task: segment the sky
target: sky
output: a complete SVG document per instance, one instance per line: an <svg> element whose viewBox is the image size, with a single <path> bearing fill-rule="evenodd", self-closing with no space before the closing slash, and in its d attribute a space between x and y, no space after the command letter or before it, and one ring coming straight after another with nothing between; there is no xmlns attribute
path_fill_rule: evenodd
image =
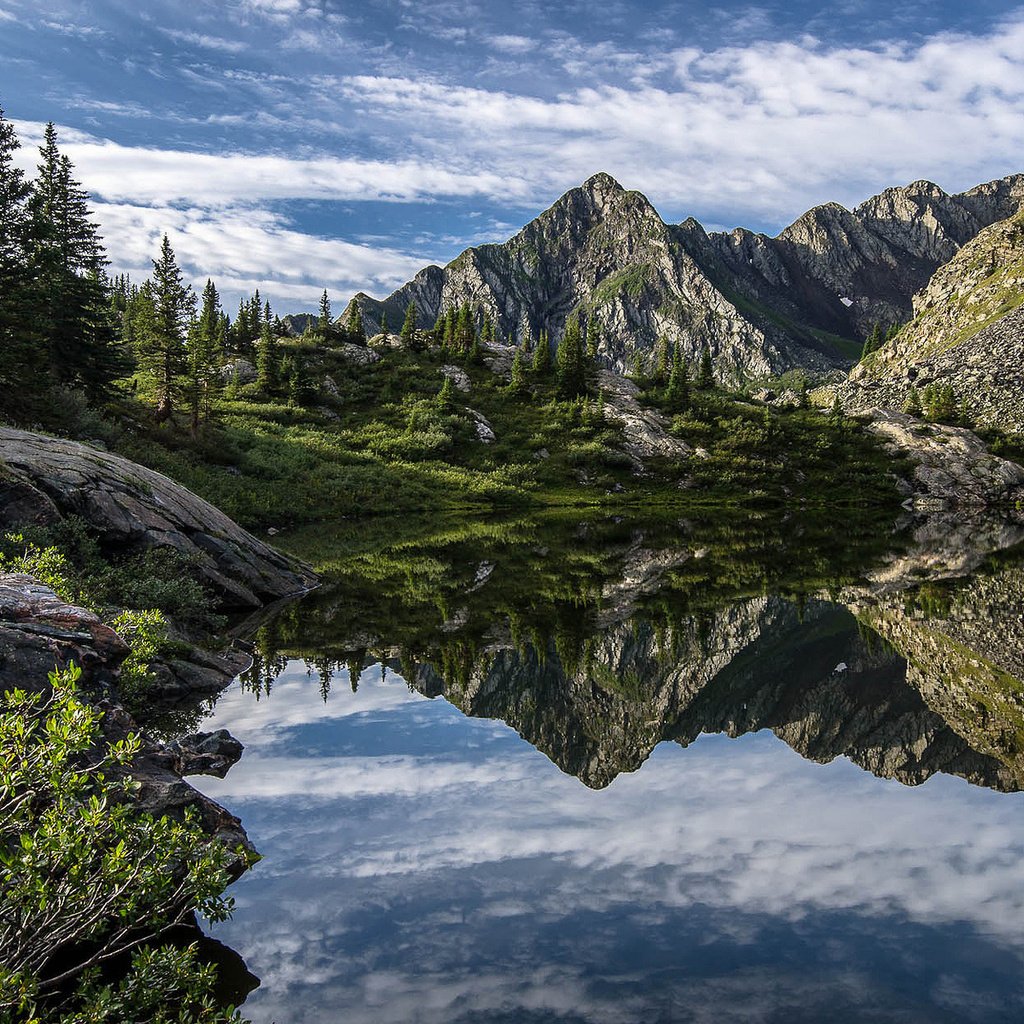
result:
<svg viewBox="0 0 1024 1024"><path fill-rule="evenodd" d="M711 230L743 225L774 234L817 202L857 203L885 187L926 178L953 192L1024 169L1024 4L1015 0L848 0L838 3L676 0L543 3L539 0L362 0L358 3L329 0L0 0L0 104L23 140L22 163L32 170L43 126L51 119L83 185L90 190L113 270L144 279L165 231L187 275L200 284L210 275L230 300L258 285L280 313L311 309L325 286L339 304L359 289L381 298L430 262L445 263L469 245L506 239L564 192L600 170L648 196L668 222L695 216Z"/></svg>

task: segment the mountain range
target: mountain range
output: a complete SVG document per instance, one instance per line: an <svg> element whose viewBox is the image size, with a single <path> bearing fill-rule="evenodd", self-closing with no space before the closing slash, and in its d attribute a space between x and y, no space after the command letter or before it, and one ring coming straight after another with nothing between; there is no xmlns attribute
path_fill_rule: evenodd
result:
<svg viewBox="0 0 1024 1024"><path fill-rule="evenodd" d="M695 361L706 346L714 358L717 377L726 383L772 376L800 366L818 372L848 368L858 360L864 339L876 323L886 327L910 321L915 315L914 297L936 273L987 228L1024 210L1024 175L1011 175L952 196L926 180L888 189L849 210L834 202L812 208L774 238L739 227L731 232L708 232L693 218L678 224L666 223L646 197L601 172L568 192L507 242L470 247L444 267L429 266L381 302L361 292L356 296L368 334L378 331L385 315L392 328L401 323L409 302L417 304L421 326L430 326L442 310L467 302L494 319L499 337L517 344L546 330L555 341L573 311L593 316L601 331L599 352L607 366L626 371L649 356L659 337L667 337Z"/></svg>

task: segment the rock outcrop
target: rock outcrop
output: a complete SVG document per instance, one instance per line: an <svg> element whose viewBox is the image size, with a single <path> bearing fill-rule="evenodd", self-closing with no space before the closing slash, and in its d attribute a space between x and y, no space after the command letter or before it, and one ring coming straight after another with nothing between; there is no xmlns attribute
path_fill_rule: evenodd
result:
<svg viewBox="0 0 1024 1024"><path fill-rule="evenodd" d="M17 528L29 521L51 522L63 515L80 516L96 531L106 549L120 553L163 547L173 548L192 561L197 577L204 581L227 608L255 608L268 601L303 592L315 584L315 577L308 568L262 543L213 506L161 474L86 444L9 428L0 428L0 527Z"/></svg>
<svg viewBox="0 0 1024 1024"><path fill-rule="evenodd" d="M0 574L0 692L18 688L31 692L47 692L49 672L76 664L81 670L80 689L103 712L102 729L108 742L122 739L131 733L140 734L139 724L125 709L111 699L115 694L121 666L130 647L92 612L66 602L38 580L23 574ZM241 754L241 745L225 734L197 735L167 746L141 732L142 748L128 770L139 786L136 798L141 809L157 816L168 815L180 818L188 806L197 809L205 830L231 845L252 849L238 819L183 781L181 775L209 772L222 775ZM230 661L195 650L168 663L157 660L149 667L173 676L173 666L184 665L204 682L199 694L218 691L228 685L241 666L236 662L225 671ZM187 679L178 681L182 691L196 691Z"/></svg>
<svg viewBox="0 0 1024 1024"><path fill-rule="evenodd" d="M992 506L1018 507L1024 499L1024 467L989 453L984 442L968 429L923 422L909 415L888 410L873 410L867 429L881 438L893 456L911 464L909 479L901 482L907 506L921 510L940 510L946 508L978 508Z"/></svg>
<svg viewBox="0 0 1024 1024"><path fill-rule="evenodd" d="M517 343L546 329L555 341L573 310L592 313L601 329L600 354L608 365L620 370L649 355L659 335L671 339L694 361L707 345L715 358L716 375L725 382L767 376L798 365L820 370L851 364L860 341L875 322L898 323L911 316L911 298L937 269L986 226L1015 214L1024 204L1024 176L1016 175L952 196L928 181L889 189L851 211L833 203L810 210L774 239L742 229L709 235L694 219L667 225L642 194L626 190L605 173L570 191L506 243L469 248L445 267L430 266L382 302L360 293L356 298L369 333L377 330L384 314L391 323L400 322L410 301L416 304L422 320L433 320L443 308L467 302L492 318L501 336Z"/></svg>

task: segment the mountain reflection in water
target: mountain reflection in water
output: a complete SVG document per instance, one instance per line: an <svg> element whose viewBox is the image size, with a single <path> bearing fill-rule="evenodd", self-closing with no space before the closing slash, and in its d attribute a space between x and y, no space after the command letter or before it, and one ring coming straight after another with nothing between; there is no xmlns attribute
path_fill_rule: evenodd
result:
<svg viewBox="0 0 1024 1024"><path fill-rule="evenodd" d="M875 524L849 525L837 550L834 523L615 523L599 521L467 524L438 531L323 540L336 554L327 586L258 626L255 669L219 702L211 725L228 727L247 745L246 755L224 781L203 780L202 787L240 815L265 860L234 887L239 910L213 934L238 949L263 982L244 1011L262 1021L1016 1021L1024 1011L1024 797L1017 795L1024 767L1024 572L1014 523L942 520L911 524L894 538Z"/></svg>

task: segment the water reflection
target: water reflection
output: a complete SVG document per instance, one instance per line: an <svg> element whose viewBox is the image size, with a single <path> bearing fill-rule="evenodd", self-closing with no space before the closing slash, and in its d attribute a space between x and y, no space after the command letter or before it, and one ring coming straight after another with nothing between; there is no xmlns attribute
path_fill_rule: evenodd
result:
<svg viewBox="0 0 1024 1024"><path fill-rule="evenodd" d="M204 780L202 787L240 814L265 860L236 886L236 919L214 934L239 949L264 983L245 1008L256 1021L879 1021L1011 1021L1024 1011L1024 834L1020 787L1021 572L1014 524L920 524L897 541L866 530L837 553L806 523L781 533L722 524L597 523L535 531L528 526L367 545L338 559L335 584L259 628L259 664L245 684L224 696L210 725L229 727L247 746L246 756L224 781Z"/></svg>

